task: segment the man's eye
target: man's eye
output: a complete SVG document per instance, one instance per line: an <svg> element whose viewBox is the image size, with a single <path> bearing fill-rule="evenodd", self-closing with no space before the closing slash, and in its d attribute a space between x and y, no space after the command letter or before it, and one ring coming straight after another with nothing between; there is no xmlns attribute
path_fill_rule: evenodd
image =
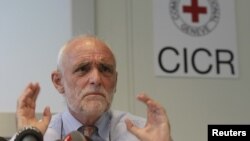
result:
<svg viewBox="0 0 250 141"><path fill-rule="evenodd" d="M112 67L105 65L101 64L103 65L100 65L100 69L99 67L100 72L109 73L113 73L113 71Z"/></svg>
<svg viewBox="0 0 250 141"><path fill-rule="evenodd" d="M83 65L85 66L81 66L75 71L78 72L88 72L90 70L90 66L88 65Z"/></svg>

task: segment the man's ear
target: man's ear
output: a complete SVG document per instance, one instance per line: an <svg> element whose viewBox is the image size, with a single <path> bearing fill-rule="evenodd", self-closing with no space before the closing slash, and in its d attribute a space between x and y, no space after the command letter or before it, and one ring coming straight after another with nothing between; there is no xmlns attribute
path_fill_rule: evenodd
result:
<svg viewBox="0 0 250 141"><path fill-rule="evenodd" d="M57 89L59 93L64 94L65 91L64 88L62 81L62 75L60 71L56 70L52 72L51 77L53 83L55 88Z"/></svg>

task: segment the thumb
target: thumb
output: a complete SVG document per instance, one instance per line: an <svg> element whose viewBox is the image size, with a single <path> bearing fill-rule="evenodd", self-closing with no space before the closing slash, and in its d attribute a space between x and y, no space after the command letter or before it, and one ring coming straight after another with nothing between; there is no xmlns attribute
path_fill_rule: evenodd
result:
<svg viewBox="0 0 250 141"><path fill-rule="evenodd" d="M135 125L134 125L130 119L125 119L125 123L128 131L130 132L138 138L141 139L139 138L140 136L140 129Z"/></svg>
<svg viewBox="0 0 250 141"><path fill-rule="evenodd" d="M49 123L51 119L52 115L50 111L50 107L46 107L44 110L43 114L43 118L41 119L46 123L44 124L49 124Z"/></svg>
<svg viewBox="0 0 250 141"><path fill-rule="evenodd" d="M46 128L44 132L45 132L48 126L51 119L52 115L50 111L50 107L46 107L44 110L42 120L45 127Z"/></svg>

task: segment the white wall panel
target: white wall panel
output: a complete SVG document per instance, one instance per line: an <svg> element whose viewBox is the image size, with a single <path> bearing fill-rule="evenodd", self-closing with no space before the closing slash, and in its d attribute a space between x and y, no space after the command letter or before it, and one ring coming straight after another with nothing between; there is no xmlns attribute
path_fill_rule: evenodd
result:
<svg viewBox="0 0 250 141"><path fill-rule="evenodd" d="M159 77L154 75L153 54L153 33L152 0L109 0L105 1L97 0L97 3L101 9L97 9L97 34L110 42L118 60L118 68L119 74L117 94L112 108L119 109L124 106L129 111L138 115L146 116L146 106L135 100L135 96L138 92L145 91L152 97L161 103L165 107L170 118L170 122L172 126L172 133L174 140L179 141L185 140L190 141L203 141L207 140L207 124L249 124L250 114L248 109L250 105L249 101L250 97L249 93L250 75L248 74L250 71L249 55L250 50L249 46L250 42L250 20L248 15L249 11L250 1L236 1L236 19L239 54L239 62L240 78L236 79L203 79L193 78ZM132 102L130 107L125 105ZM126 98L129 101L125 102Z"/></svg>
<svg viewBox="0 0 250 141"><path fill-rule="evenodd" d="M15 0L0 1L0 82L0 136L9 136L13 134L15 130L15 120L16 102L18 97L25 87L30 82L40 82L41 90L37 105L37 112L42 112L44 107L49 104L52 112L57 112L62 110L66 107L62 96L58 94L53 85L50 78L51 73L56 67L57 53L62 45L73 36L85 33L94 33L94 0L88 0L73 1L65 0L45 0L39 1L27 0L23 1Z"/></svg>

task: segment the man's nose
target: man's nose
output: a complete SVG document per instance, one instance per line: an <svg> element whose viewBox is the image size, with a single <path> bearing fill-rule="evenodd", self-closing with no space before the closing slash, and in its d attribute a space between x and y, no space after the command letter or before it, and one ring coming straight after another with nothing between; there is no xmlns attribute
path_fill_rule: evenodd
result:
<svg viewBox="0 0 250 141"><path fill-rule="evenodd" d="M101 74L98 69L93 69L91 72L90 77L89 75L89 80L90 84L98 86L101 85Z"/></svg>

